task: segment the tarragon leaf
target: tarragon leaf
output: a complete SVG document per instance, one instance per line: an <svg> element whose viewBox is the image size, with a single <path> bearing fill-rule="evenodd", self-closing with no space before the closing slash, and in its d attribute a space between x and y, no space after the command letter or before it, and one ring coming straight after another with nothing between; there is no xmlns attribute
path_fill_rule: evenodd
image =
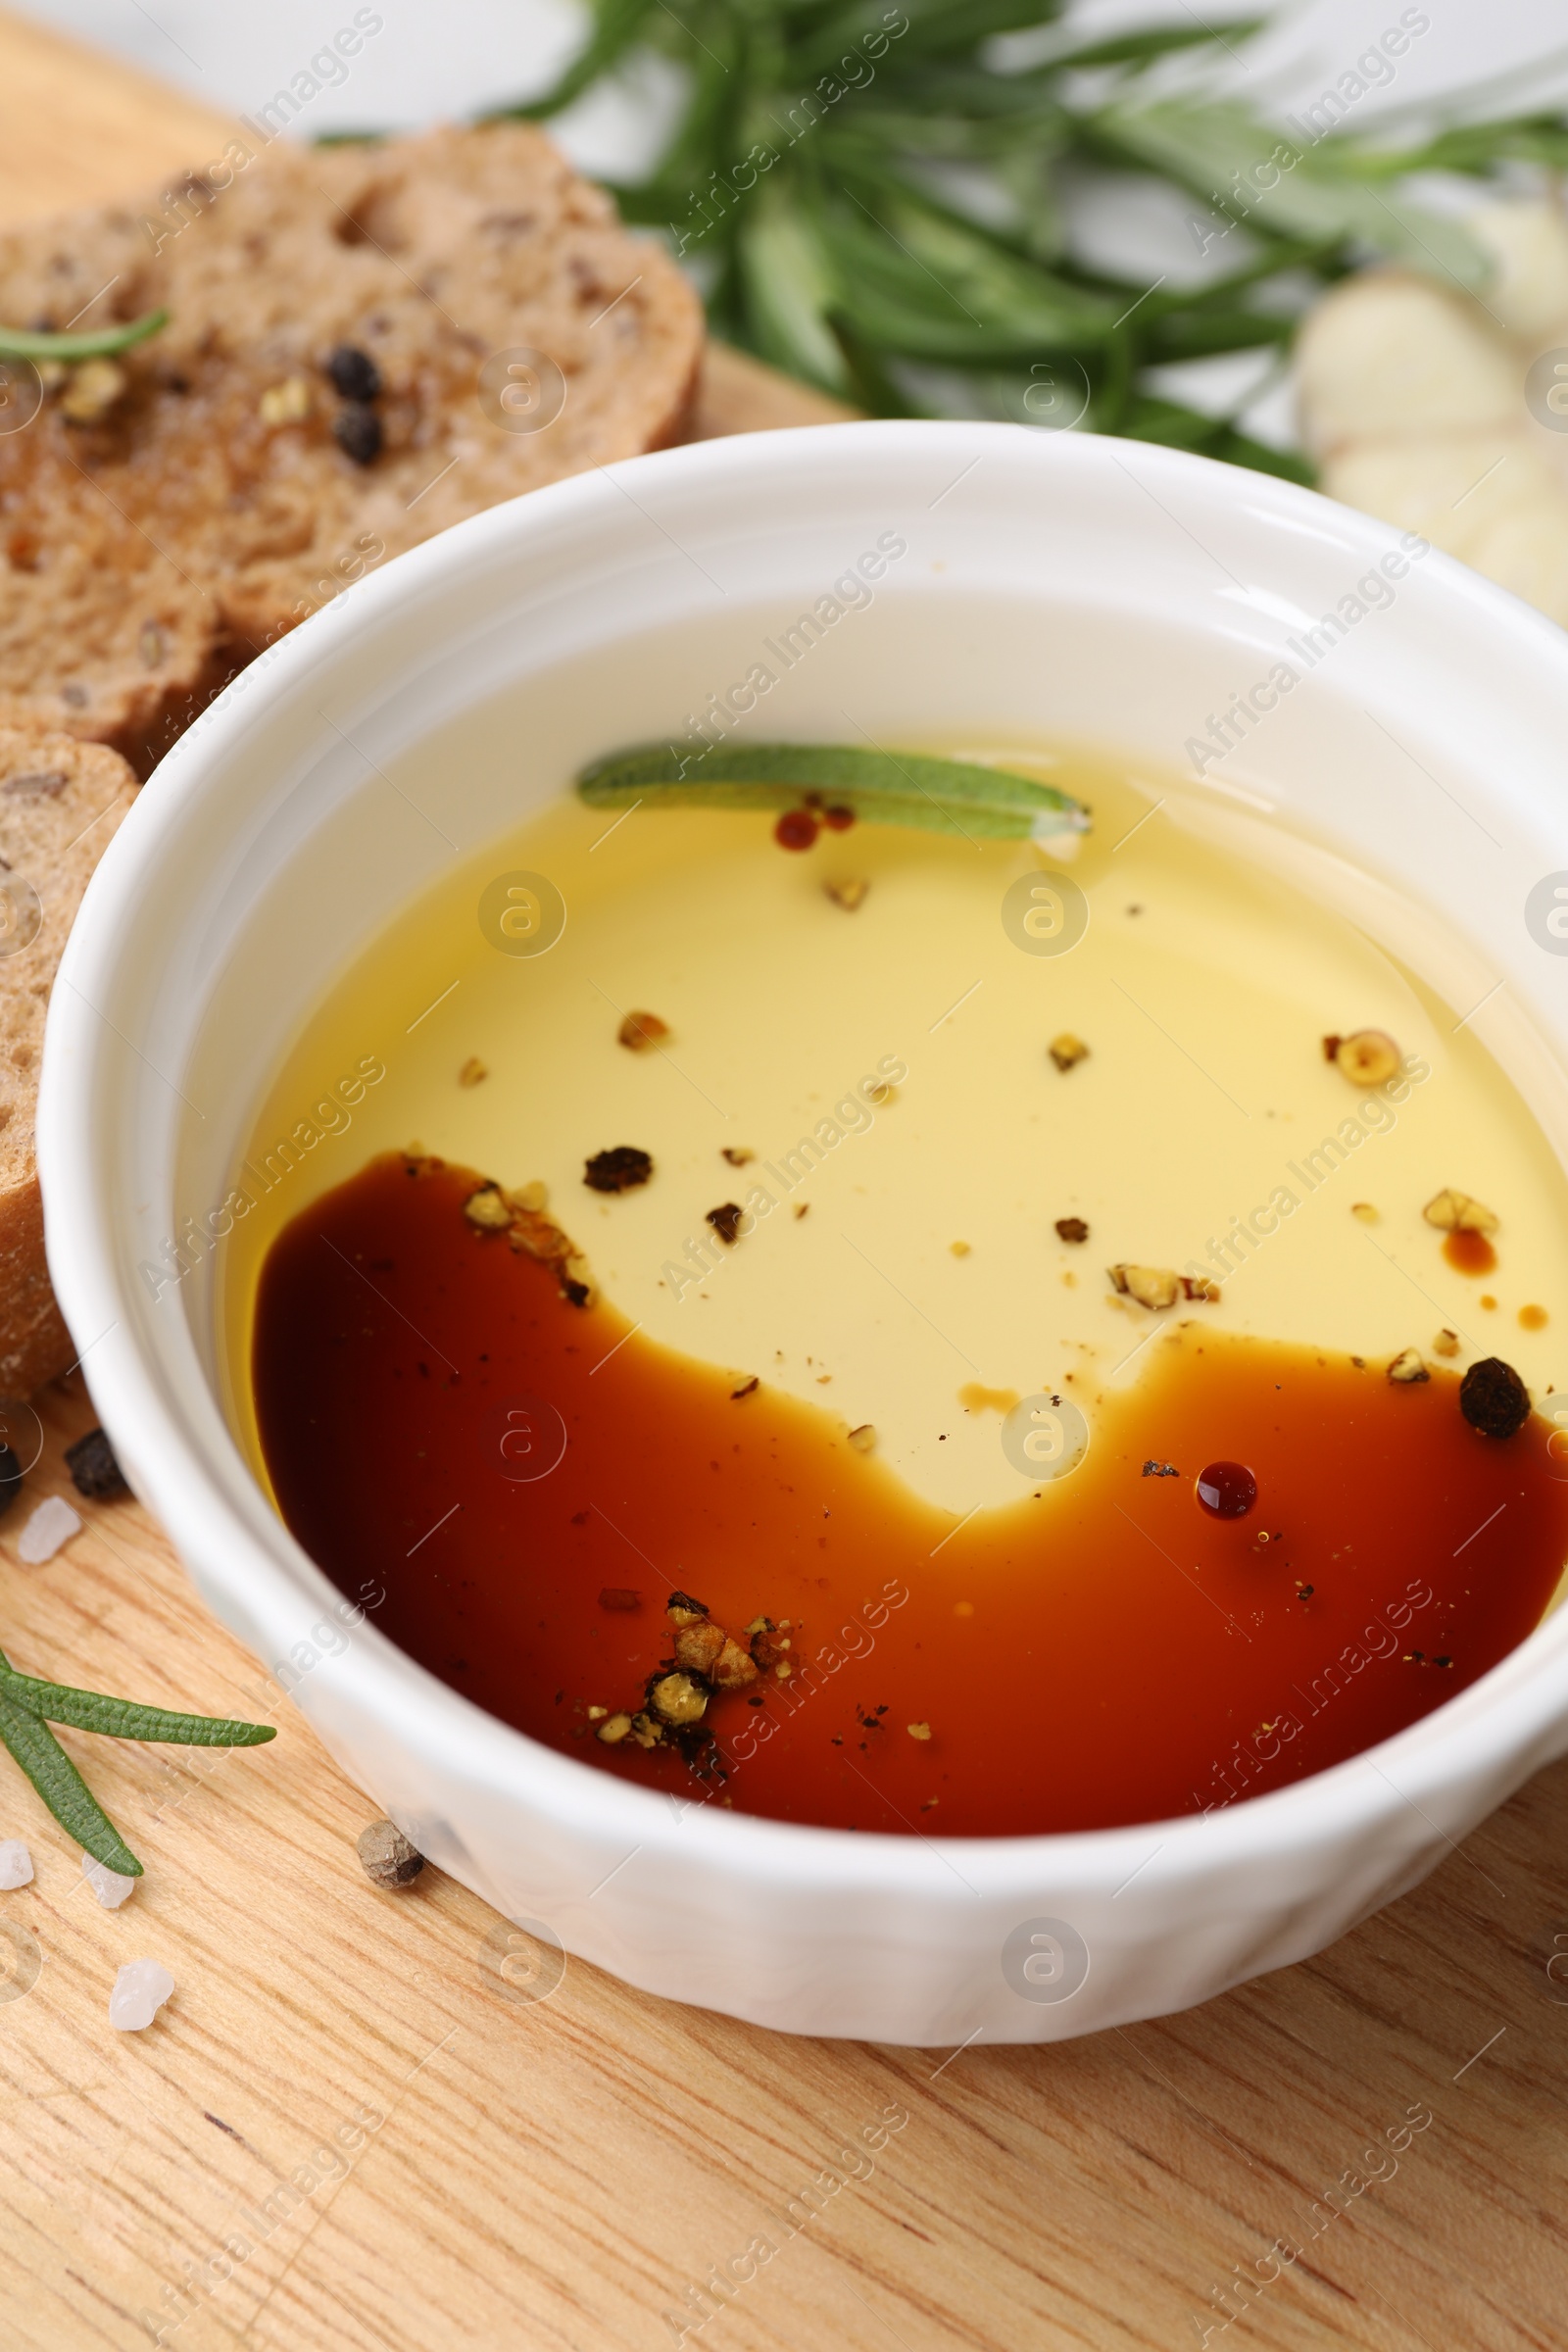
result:
<svg viewBox="0 0 1568 2352"><path fill-rule="evenodd" d="M1248 40L1255 36L1268 23L1266 16L1222 21L1213 25L1200 22L1159 26L1109 37L1053 55L1049 64L1054 71L1086 70L1118 65L1146 66L1172 53L1199 46Z"/></svg>
<svg viewBox="0 0 1568 2352"><path fill-rule="evenodd" d="M790 54L790 67L804 77L830 74L843 56L871 35L884 34L897 44L899 57L938 58L971 52L990 36L1029 28L1055 17L1058 9L1044 0L900 0L892 7L884 0L853 0L809 32ZM903 30L894 29L900 16L905 20Z"/></svg>
<svg viewBox="0 0 1568 2352"><path fill-rule="evenodd" d="M1131 399L1118 421L1118 430L1125 437L1160 443L1268 473L1311 487L1316 473L1310 463L1296 452L1276 449L1240 432L1228 418L1206 416L1182 404L1143 393Z"/></svg>
<svg viewBox="0 0 1568 2352"><path fill-rule="evenodd" d="M1491 266L1481 247L1460 225L1391 199L1339 167L1332 139L1306 145L1262 124L1244 107L1228 101L1203 102L1185 98L1142 103L1118 102L1089 119L1086 128L1126 160L1159 172L1220 209L1278 235L1310 241L1355 240L1470 286L1482 284Z"/></svg>
<svg viewBox="0 0 1568 2352"><path fill-rule="evenodd" d="M809 798L824 806L849 808L859 820L1015 839L1038 838L1088 830L1092 819L1084 805L1055 788L1003 769L917 754L838 746L739 744L714 747L705 755L667 745L638 747L593 763L577 777L578 797L593 808L619 808L640 801L652 807L698 807L751 809L798 808Z"/></svg>
<svg viewBox="0 0 1568 2352"><path fill-rule="evenodd" d="M848 292L843 313L857 334L873 345L915 358L979 363L1081 348L1104 341L1116 315L1104 296L1070 282L1010 252L978 229L891 189L867 202L853 185L846 192L851 201L826 218L831 246Z"/></svg>
<svg viewBox="0 0 1568 2352"><path fill-rule="evenodd" d="M143 1868L90 1792L74 1763L43 1722L6 1696L0 1694L0 1738L54 1818L87 1853L110 1869L124 1876L140 1877Z"/></svg>
<svg viewBox="0 0 1568 2352"><path fill-rule="evenodd" d="M598 0L593 29L584 47L552 87L537 98L495 111L486 120L543 120L559 112L620 63L654 10L654 0Z"/></svg>
<svg viewBox="0 0 1568 2352"><path fill-rule="evenodd" d="M1568 167L1568 126L1561 119L1547 115L1457 125L1441 133L1413 149L1346 148L1345 169L1367 180L1404 176L1414 172L1445 172L1485 176L1505 161L1535 164L1559 172Z"/></svg>
<svg viewBox="0 0 1568 2352"><path fill-rule="evenodd" d="M808 207L768 191L740 230L739 253L748 325L761 357L842 398L855 394L840 346L828 318L840 296L840 283Z"/></svg>
<svg viewBox="0 0 1568 2352"><path fill-rule="evenodd" d="M880 415L1015 413L1029 368L1070 360L1092 388L1091 424L1192 445L1200 427L1157 392L1151 367L1284 336L1234 299L1244 283L1270 281L1260 312L1296 318L1309 293L1370 256L1392 256L1469 289L1485 285L1489 260L1466 228L1410 201L1411 174L1442 168L1485 176L1515 161L1568 170L1568 124L1559 109L1521 115L1518 75L1469 91L1466 106L1503 119L1446 125L1416 107L1360 134L1345 118L1358 85L1348 77L1276 124L1255 115L1193 67L1175 86L1171 67L1250 40L1259 24L1187 7L1170 20L1086 36L1058 0L588 0L590 38L554 89L510 111L539 118L624 73L635 52L673 62L681 84L671 133L635 189L618 190L629 218L667 224L678 253L701 277L712 326L748 349ZM1207 287L1167 279L1122 292L1080 259L1071 229L1085 189L1105 166L1141 172L1190 200L1200 250L1238 222L1247 268ZM1202 442L1211 454L1273 470L1301 470L1223 425ZM1084 74L1102 76L1091 104Z"/></svg>
<svg viewBox="0 0 1568 2352"><path fill-rule="evenodd" d="M1146 365L1194 359L1291 340L1297 322L1288 315L1239 306L1221 307L1216 305L1158 316L1149 323L1145 353Z"/></svg>

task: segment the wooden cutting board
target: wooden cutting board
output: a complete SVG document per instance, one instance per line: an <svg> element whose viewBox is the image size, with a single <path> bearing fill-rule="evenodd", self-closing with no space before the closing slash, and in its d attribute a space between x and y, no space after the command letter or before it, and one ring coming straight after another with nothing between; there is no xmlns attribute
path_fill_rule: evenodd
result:
<svg viewBox="0 0 1568 2352"><path fill-rule="evenodd" d="M0 1528L1 1641L21 1666L168 1704L275 1719L275 1744L224 1757L67 1738L148 1870L122 1911L98 1909L70 1843L0 1759L0 1832L31 1846L35 1883L0 1897L0 2352L125 2352L161 2339L199 2352L656 2352L706 2312L687 2341L732 2352L1006 2352L1234 2343L1269 2347L1559 2347L1568 2342L1568 1764L1539 1776L1418 1890L1311 1963L1251 1984L1195 2013L1053 2048L921 2052L783 2038L640 1995L573 1960L551 1999L519 2002L496 1968L504 1922L433 1871L401 1896L368 1886L352 1842L372 1812L247 1654L204 1614L150 1515L126 1502L84 1508L86 1529L42 1568L17 1559L21 1505ZM119 66L0 17L0 220L134 191L209 153L216 118ZM710 432L822 418L834 408L735 355L713 355L704 421ZM149 2033L114 2034L106 2010L117 1966L146 1954L171 1968L177 1990ZM68 1491L60 1448L94 1418L80 1376L38 1399L46 1441L29 1494ZM775 2215L880 2119L886 2142L788 2239Z"/></svg>

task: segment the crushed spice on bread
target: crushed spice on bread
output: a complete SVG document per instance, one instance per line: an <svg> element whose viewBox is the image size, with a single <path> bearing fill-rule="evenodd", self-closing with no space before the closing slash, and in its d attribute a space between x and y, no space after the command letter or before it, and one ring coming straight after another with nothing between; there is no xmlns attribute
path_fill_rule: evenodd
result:
<svg viewBox="0 0 1568 2352"><path fill-rule="evenodd" d="M224 150L222 185L191 172L135 200L21 225L0 237L0 318L60 330L91 303L93 324L113 325L161 307L169 323L128 351L51 373L29 428L0 436L0 711L117 748L143 776L220 689L262 651L372 568L475 513L547 482L678 440L690 414L703 341L702 304L662 246L622 229L610 197L581 177L539 128L511 122L332 148L277 140L261 151L241 124ZM514 433L478 376L482 362L526 347L551 355L570 392L551 429Z"/></svg>

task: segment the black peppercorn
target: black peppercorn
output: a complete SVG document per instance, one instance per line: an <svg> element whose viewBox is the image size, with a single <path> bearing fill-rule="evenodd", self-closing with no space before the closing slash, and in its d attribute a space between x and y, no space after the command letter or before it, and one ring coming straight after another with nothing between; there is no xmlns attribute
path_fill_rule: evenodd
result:
<svg viewBox="0 0 1568 2352"><path fill-rule="evenodd" d="M368 466L379 456L383 444L383 430L381 419L372 409L358 403L346 403L332 421L332 434L347 456L358 465Z"/></svg>
<svg viewBox="0 0 1568 2352"><path fill-rule="evenodd" d="M1504 1440L1518 1433L1531 1414L1530 1396L1518 1372L1499 1358L1485 1358L1472 1365L1464 1375L1459 1392L1460 1409L1465 1419L1484 1436Z"/></svg>
<svg viewBox="0 0 1568 2352"><path fill-rule="evenodd" d="M18 1456L9 1445L0 1444L0 1516L7 1512L22 1490L24 1473Z"/></svg>
<svg viewBox="0 0 1568 2352"><path fill-rule="evenodd" d="M358 1854L368 1876L379 1886L389 1889L400 1889L410 1885L425 1868L425 1858L390 1821L381 1819L362 1832L357 1841Z"/></svg>
<svg viewBox="0 0 1568 2352"><path fill-rule="evenodd" d="M373 359L361 348L345 344L334 348L325 365L326 371L336 390L346 400L359 403L373 402L381 393L383 386L379 369Z"/></svg>
<svg viewBox="0 0 1568 2352"><path fill-rule="evenodd" d="M65 1458L76 1490L84 1496L103 1499L125 1495L129 1490L111 1444L103 1428L96 1428L65 1451Z"/></svg>

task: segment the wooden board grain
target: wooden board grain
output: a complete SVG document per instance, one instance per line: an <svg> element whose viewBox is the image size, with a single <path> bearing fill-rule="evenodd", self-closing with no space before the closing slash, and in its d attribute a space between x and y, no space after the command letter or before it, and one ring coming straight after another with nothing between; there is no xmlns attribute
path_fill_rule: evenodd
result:
<svg viewBox="0 0 1568 2352"><path fill-rule="evenodd" d="M269 1715L280 1728L272 1747L223 1756L66 1738L148 1868L122 1911L98 1908L70 1846L18 1777L0 1763L0 1834L27 1839L37 1880L0 1898L0 2346L4 2352L128 2352L159 2338L187 2352L639 2352L684 2340L732 2352L1102 2352L1230 2341L1291 2352L1333 2344L1380 2352L1550 2352L1567 2342L1568 1765L1540 1776L1418 1890L1322 1955L1184 2016L1046 2050L906 2051L791 2040L650 1999L572 1960L546 1999L505 1922L433 1871L402 1896L372 1889L352 1851L369 1810L251 1658L201 1610L160 1531L134 1502L84 1506L85 1530L43 1568L16 1556L23 1507L0 1525L3 1645L21 1666L178 1706ZM112 67L0 18L0 201L15 218L153 180L187 164L214 120ZM707 430L740 430L832 412L735 354L710 376ZM115 1968L142 1954L165 1961L178 1988L151 2032L117 2035L106 2020ZM68 1490L60 1448L93 1419L80 1374L38 1400L47 1436L30 1494Z"/></svg>

